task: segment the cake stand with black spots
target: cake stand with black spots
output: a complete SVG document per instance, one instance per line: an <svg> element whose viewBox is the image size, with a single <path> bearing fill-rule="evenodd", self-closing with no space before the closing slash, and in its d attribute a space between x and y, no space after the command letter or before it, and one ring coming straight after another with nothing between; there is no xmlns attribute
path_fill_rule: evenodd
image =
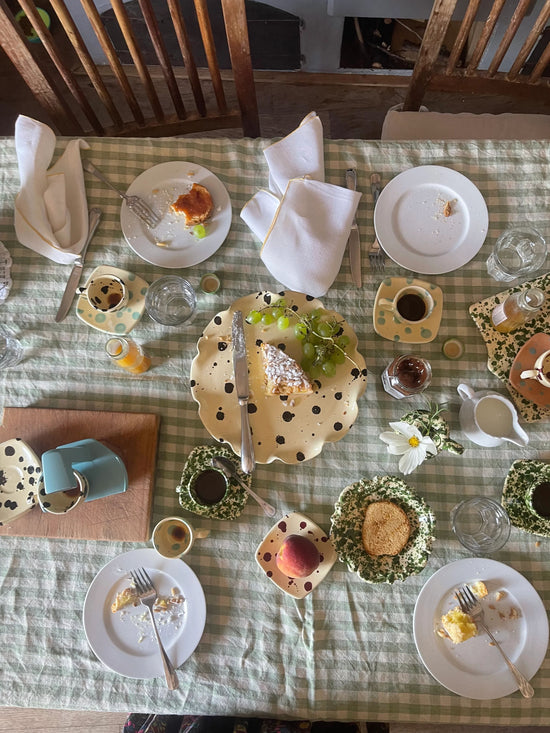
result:
<svg viewBox="0 0 550 733"><path fill-rule="evenodd" d="M20 439L16 438L0 443L0 527L21 516L35 506L38 489L38 485L42 470L41 462L30 446Z"/></svg>
<svg viewBox="0 0 550 733"><path fill-rule="evenodd" d="M265 393L261 348L263 341L276 346L300 363L302 359L302 344L295 338L292 318L288 329L278 329L276 322L270 325L244 323L249 368L250 396L248 408L253 437L256 463L269 463L277 459L291 465L311 459L320 453L325 443L341 440L355 421L358 411L357 401L366 388L367 376L364 359L357 349L357 335L338 313L325 311L327 318L334 318L340 323L341 332L350 339L346 349L347 359L337 367L336 376L314 379L314 394L304 395L270 395ZM262 291L238 299L225 311L218 313L207 326L198 342L198 352L191 366L191 394L199 405L199 415L206 429L215 440L229 444L239 456L241 449L240 409L235 390L232 353L231 332L233 313L239 309L245 316L253 310L263 311L280 299L299 316L324 307L320 301L293 291L274 293Z"/></svg>

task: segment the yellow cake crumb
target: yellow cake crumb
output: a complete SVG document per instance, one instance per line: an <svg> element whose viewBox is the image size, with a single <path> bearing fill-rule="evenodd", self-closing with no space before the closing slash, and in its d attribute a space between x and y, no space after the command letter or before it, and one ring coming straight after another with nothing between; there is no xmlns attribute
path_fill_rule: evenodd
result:
<svg viewBox="0 0 550 733"><path fill-rule="evenodd" d="M504 590L500 590L495 593L495 600L498 601L499 601L506 597L506 593Z"/></svg>
<svg viewBox="0 0 550 733"><path fill-rule="evenodd" d="M474 594L479 598L482 598L488 595L488 591L486 585L483 581L480 580L473 583L469 586Z"/></svg>
<svg viewBox="0 0 550 733"><path fill-rule="evenodd" d="M477 629L476 625L471 617L463 612L459 607L454 607L448 613L441 617L441 624L454 644L461 643L477 635Z"/></svg>

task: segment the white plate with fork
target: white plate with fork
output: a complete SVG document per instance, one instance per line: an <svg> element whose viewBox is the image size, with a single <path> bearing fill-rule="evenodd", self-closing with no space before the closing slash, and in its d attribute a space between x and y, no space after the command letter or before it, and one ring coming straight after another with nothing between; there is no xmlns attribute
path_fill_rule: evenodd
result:
<svg viewBox="0 0 550 733"><path fill-rule="evenodd" d="M452 562L434 573L424 585L416 601L413 623L414 638L420 658L428 670L439 683L456 694L473 699L495 699L506 696L518 690L518 684L497 648L492 645L489 637L480 628L478 635L459 644L454 644L442 631L440 618L458 603L454 595L457 588L481 579L487 586L488 594L481 602L485 611L486 623L511 660L529 680L534 676L545 658L549 635L548 619L542 600L530 582L513 568L492 559L473 557Z"/></svg>
<svg viewBox="0 0 550 733"><path fill-rule="evenodd" d="M163 666L147 609L143 605L129 606L113 614L111 607L118 593L130 586L129 571L142 567L147 571L159 595L168 597L177 592L183 596L182 608L160 612L156 618L162 642L175 668L179 667L192 655L202 636L206 618L206 604L202 587L196 575L182 560L163 558L152 548L142 548L125 553L113 559L100 570L89 587L84 604L83 623L89 645L100 661L115 672L127 677L142 679L164 676Z"/></svg>
<svg viewBox="0 0 550 733"><path fill-rule="evenodd" d="M214 173L199 165L184 161L171 161L153 166L136 177L127 190L127 195L137 195L144 199L151 208L161 216L161 221L155 228L149 228L130 210L124 201L121 208L121 229L129 245L141 258L150 263L164 268L183 268L199 264L215 253L224 242L230 229L232 217L232 208L228 193L223 183ZM201 184L207 188L213 199L213 213L205 224L206 236L201 239L194 235L192 227L186 227L183 218L171 211L170 205L182 194L187 193L193 183Z"/></svg>
<svg viewBox="0 0 550 733"><path fill-rule="evenodd" d="M439 274L449 272L462 267L476 255L486 238L488 229L488 210L482 195L473 182L459 172L443 166L427 165L409 169L399 174L386 185L380 194L374 212L374 224L377 238L387 255L398 264L414 272L426 274Z"/></svg>

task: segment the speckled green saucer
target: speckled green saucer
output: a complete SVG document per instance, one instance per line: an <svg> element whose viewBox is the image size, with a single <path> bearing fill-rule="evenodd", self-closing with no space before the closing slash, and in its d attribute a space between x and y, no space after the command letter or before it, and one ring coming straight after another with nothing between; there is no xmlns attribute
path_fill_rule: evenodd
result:
<svg viewBox="0 0 550 733"><path fill-rule="evenodd" d="M343 491L335 505L335 511L331 518L331 540L341 561L346 563L351 571L356 573L365 581L371 583L392 583L422 571L426 564L434 538L435 516L424 500L413 492L404 481L394 476L380 476L371 480L363 479L349 486ZM411 533L407 544L398 555L371 557L364 549L362 543L362 528L367 505L380 500L392 501L403 509L407 515L411 528Z"/></svg>
<svg viewBox="0 0 550 733"><path fill-rule="evenodd" d="M527 503L527 496L530 488L544 481L550 481L550 464L539 460L518 460L513 463L505 480L501 502L508 514L513 525L525 531L542 536L550 537L550 520L539 517L531 511Z"/></svg>
<svg viewBox="0 0 550 733"><path fill-rule="evenodd" d="M199 515L224 520L233 519L239 516L244 509L248 498L248 494L235 479L228 479L228 488L224 497L220 502L214 505L202 505L194 501L188 490L188 485L191 478L197 470L211 468L211 458L217 455L224 456L232 461L241 479L250 486L251 476L243 472L240 467L240 460L228 447L219 445L213 446L200 446L194 449L190 454L183 470L180 482L176 488L180 505L185 509Z"/></svg>
<svg viewBox="0 0 550 733"><path fill-rule="evenodd" d="M488 355L487 365L489 370L504 382L522 417L528 422L550 418L550 408L546 406L540 406L527 399L516 390L509 382L509 377L512 365L519 351L535 333L547 330L547 325L550 319L550 272L536 279L508 289L470 306L469 313L477 326L486 344ZM508 334L500 333L492 326L490 317L495 305L503 302L510 293L526 290L533 287L537 287L546 292L546 300L537 316L523 326Z"/></svg>

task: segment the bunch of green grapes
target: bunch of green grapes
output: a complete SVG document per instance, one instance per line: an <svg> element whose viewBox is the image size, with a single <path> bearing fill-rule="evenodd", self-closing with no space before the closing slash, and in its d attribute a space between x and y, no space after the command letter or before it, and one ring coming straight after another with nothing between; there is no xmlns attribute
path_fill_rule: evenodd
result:
<svg viewBox="0 0 550 733"><path fill-rule="evenodd" d="M275 323L280 330L285 330L290 327L292 320L295 339L301 342L303 355L300 366L313 378L323 375L330 377L335 376L337 365L344 363L347 357L345 349L349 343L349 337L343 333L341 322L320 308L314 310L306 314L299 314L295 307L289 307L284 299L279 299L274 303L259 310L251 310L246 317L248 323L268 326Z"/></svg>

